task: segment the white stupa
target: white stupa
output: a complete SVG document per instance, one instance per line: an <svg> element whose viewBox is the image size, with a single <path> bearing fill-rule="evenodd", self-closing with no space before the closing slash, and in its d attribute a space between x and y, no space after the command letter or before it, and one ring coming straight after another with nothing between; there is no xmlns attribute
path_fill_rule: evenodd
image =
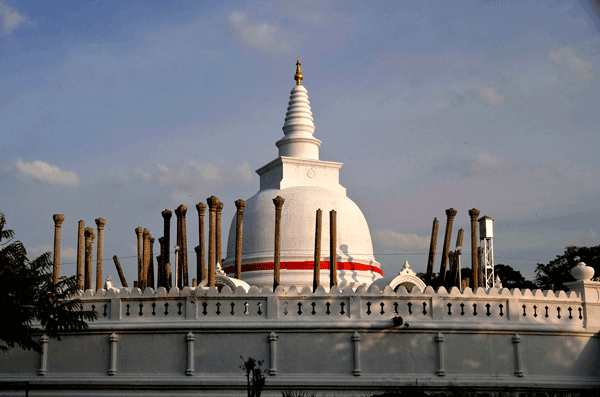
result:
<svg viewBox="0 0 600 397"><path fill-rule="evenodd" d="M364 216L356 204L346 196L346 189L339 184L339 173L342 163L319 160L319 149L321 142L313 136L315 130L307 90L300 84L303 78L298 59L295 79L297 83L291 93L283 129L284 137L275 143L279 150L279 157L255 171L260 175L260 190L246 202L243 220L242 260L242 279L251 285L260 287L273 286L275 210L273 199L279 195L286 200L282 208L281 228L281 285L285 288L294 285L298 287L312 286L315 239L316 212L320 208L323 212L321 254L321 285L329 289L329 212L334 209L337 213L337 277L339 287L367 285L382 277L380 265L374 258L370 231ZM234 273L236 216L233 217L228 238L227 257L223 263L224 270L230 275Z"/></svg>

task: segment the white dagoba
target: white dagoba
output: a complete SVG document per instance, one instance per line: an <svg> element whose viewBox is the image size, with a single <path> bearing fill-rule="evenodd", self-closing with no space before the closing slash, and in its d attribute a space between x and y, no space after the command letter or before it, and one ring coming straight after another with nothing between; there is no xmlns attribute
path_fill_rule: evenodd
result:
<svg viewBox="0 0 600 397"><path fill-rule="evenodd" d="M316 218L317 209L323 210L320 273L321 285L329 289L330 236L329 212L334 209L337 213L337 278L339 287L367 285L382 277L380 265L374 258L370 231L364 216L356 204L346 196L346 189L339 184L339 173L342 163L319 160L319 149L321 142L313 136L315 130L307 90L300 84L303 78L298 59L295 79L297 83L291 93L283 129L284 137L275 143L279 150L279 157L255 171L260 175L260 191L247 200L243 220L242 261L242 280L258 287L273 286L275 209L272 199L279 195L284 198L281 221L281 262L280 285L286 288L292 285L300 287L313 285L313 276ZM230 275L235 272L235 241L236 219L234 215L230 229L227 247L227 257L223 263L224 270Z"/></svg>

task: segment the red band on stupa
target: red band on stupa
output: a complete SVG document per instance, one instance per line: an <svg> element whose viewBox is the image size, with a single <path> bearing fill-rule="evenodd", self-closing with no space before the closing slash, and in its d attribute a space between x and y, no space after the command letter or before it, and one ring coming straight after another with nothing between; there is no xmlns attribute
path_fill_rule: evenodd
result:
<svg viewBox="0 0 600 397"><path fill-rule="evenodd" d="M375 266L360 263L348 262L337 262L337 270L354 271L371 271L382 275L383 273L381 269ZM313 270L313 261L306 261L302 262L280 262L280 269L295 270ZM274 262L264 262L260 263L246 264L242 265L242 272L269 270L274 270ZM330 263L327 261L320 261L320 269L325 270L329 270ZM233 266L229 266L223 269L226 274L235 273L235 265Z"/></svg>

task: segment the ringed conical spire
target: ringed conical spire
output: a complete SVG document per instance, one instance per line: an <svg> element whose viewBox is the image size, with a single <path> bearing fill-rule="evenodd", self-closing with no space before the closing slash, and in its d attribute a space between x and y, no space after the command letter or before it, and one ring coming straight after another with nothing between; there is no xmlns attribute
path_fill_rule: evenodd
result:
<svg viewBox="0 0 600 397"><path fill-rule="evenodd" d="M281 156L319 160L319 148L322 142L313 137L315 128L307 92L306 88L299 83L304 79L301 73L299 58L296 64L296 73L294 77L297 85L292 89L283 128L284 137L275 143Z"/></svg>

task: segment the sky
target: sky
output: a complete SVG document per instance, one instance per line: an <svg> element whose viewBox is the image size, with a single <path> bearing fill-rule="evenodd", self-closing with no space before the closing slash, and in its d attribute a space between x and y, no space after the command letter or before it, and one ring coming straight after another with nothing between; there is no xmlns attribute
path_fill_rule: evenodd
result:
<svg viewBox="0 0 600 397"><path fill-rule="evenodd" d="M322 160L343 162L339 181L364 213L371 231L375 256L387 276L397 273L406 259L417 273L425 271L433 218L441 220L437 248L441 252L447 208L457 209L451 244L454 248L458 228L465 228L463 264L469 266L470 207L493 218L495 262L510 265L532 280L537 263L546 263L564 252L565 245L600 245L600 16L597 2L579 1L410 2L318 1L59 1L0 1L0 211L33 257L52 249L54 228L52 214L65 214L62 230L62 276L75 274L78 220L95 229L94 218L105 217L104 274L118 280L111 258L118 255L130 285L137 270L135 227L147 227L156 239L162 235L162 210L188 205L188 248L198 237L195 204L214 194L226 204L223 211L224 238L235 211L234 200L250 198L260 188L256 170L276 156L298 56L311 104Z"/></svg>

